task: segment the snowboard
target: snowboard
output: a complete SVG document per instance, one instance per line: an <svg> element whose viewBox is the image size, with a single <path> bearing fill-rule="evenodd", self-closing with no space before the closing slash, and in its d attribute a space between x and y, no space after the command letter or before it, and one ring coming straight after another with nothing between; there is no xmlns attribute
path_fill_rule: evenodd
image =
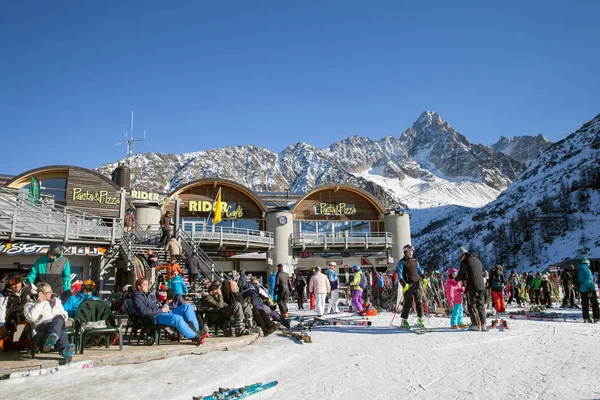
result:
<svg viewBox="0 0 600 400"><path fill-rule="evenodd" d="M239 399L250 397L254 394L258 393L271 388L277 385L279 381L273 381L265 384L263 384L260 382L249 385L231 389L225 389L221 388L217 391L213 392L213 394L206 396L193 396L193 400L216 400Z"/></svg>
<svg viewBox="0 0 600 400"><path fill-rule="evenodd" d="M286 336L292 337L297 340L301 341L305 343L312 343L312 339L311 338L308 334L301 332L292 331L292 330L283 329L281 332Z"/></svg>
<svg viewBox="0 0 600 400"><path fill-rule="evenodd" d="M22 371L12 373L9 375L9 379L14 379L35 376L50 374L56 372L64 370L75 369L88 369L93 367L93 360L86 360L84 361L72 362L67 364L44 368L32 370Z"/></svg>

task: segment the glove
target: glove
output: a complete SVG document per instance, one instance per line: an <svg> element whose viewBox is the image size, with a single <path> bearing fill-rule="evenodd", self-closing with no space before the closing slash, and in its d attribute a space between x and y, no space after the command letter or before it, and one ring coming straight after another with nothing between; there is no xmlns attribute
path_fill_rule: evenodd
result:
<svg viewBox="0 0 600 400"><path fill-rule="evenodd" d="M403 286L403 293L404 293L409 289L410 285L407 284Z"/></svg>
<svg viewBox="0 0 600 400"><path fill-rule="evenodd" d="M66 302L66 301L71 295L71 290L65 290L60 296L61 302Z"/></svg>

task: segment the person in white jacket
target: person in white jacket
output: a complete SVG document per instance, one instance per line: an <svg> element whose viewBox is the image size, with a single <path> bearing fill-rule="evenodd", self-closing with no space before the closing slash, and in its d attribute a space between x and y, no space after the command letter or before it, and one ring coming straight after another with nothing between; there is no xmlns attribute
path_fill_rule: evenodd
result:
<svg viewBox="0 0 600 400"><path fill-rule="evenodd" d="M324 314L326 302L326 297L331 289L329 280L327 276L321 272L321 266L316 266L316 272L311 279L309 285L309 293L314 293L316 300L316 311L319 317L320 317Z"/></svg>
<svg viewBox="0 0 600 400"><path fill-rule="evenodd" d="M66 330L66 322L68 315L58 297L54 295L51 286L47 283L40 283L37 287L38 291L35 301L26 304L24 308L24 315L26 319L34 324L36 332L44 334L48 333L46 341L44 345L44 352L48 352L56 347L58 351L63 357L66 362L70 362L75 349L75 345L69 342Z"/></svg>

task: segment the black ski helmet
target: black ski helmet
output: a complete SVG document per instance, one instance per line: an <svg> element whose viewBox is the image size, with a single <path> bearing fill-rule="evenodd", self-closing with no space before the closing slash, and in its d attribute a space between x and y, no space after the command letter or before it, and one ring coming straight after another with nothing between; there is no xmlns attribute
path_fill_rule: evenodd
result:
<svg viewBox="0 0 600 400"><path fill-rule="evenodd" d="M57 257L59 257L61 255L62 251L62 245L61 245L57 243L52 243L49 247L47 251L47 255L53 254L54 255Z"/></svg>

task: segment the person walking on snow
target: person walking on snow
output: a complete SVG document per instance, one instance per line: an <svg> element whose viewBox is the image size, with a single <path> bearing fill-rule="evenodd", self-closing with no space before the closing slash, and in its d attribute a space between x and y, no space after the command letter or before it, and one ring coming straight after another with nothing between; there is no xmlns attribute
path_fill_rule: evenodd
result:
<svg viewBox="0 0 600 400"><path fill-rule="evenodd" d="M580 264L577 269L578 273L579 288L581 300L582 314L584 322L595 323L600 320L600 313L596 289L593 281L592 274L589 268L590 262L586 257L583 257ZM593 314L593 321L590 317L589 312L590 303L591 303Z"/></svg>
<svg viewBox="0 0 600 400"><path fill-rule="evenodd" d="M328 265L327 276L329 280L331 291L329 313L339 313L339 310L337 304L339 296L339 288L338 290L339 281L338 277L335 272L337 265L335 262L329 262Z"/></svg>
<svg viewBox="0 0 600 400"><path fill-rule="evenodd" d="M329 293L331 289L329 280L326 275L321 272L321 266L316 266L316 272L311 279L309 285L309 292L314 293L316 304L316 311L319 317L323 316L325 309L326 299L327 293Z"/></svg>
<svg viewBox="0 0 600 400"><path fill-rule="evenodd" d="M275 285L275 294L277 298L277 302L280 310L281 315L285 318L288 318L288 304L292 290L292 287L290 282L290 278L287 272L285 272L282 264L278 264Z"/></svg>
<svg viewBox="0 0 600 400"><path fill-rule="evenodd" d="M458 253L461 263L455 280L460 281L466 281L467 304L471 321L471 326L469 329L475 331L487 331L485 305L484 301L485 295L485 284L483 278L483 272L482 265L478 258L460 246Z"/></svg>
<svg viewBox="0 0 600 400"><path fill-rule="evenodd" d="M457 268L451 268L448 272L448 279L446 283L446 290L447 300L450 308L452 308L452 313L450 323L452 329L465 328L466 326L463 322L463 294L465 290L462 286L461 283L455 280L458 272Z"/></svg>
<svg viewBox="0 0 600 400"><path fill-rule="evenodd" d="M424 328L423 313L423 284L422 280L424 273L414 255L415 248L410 244L403 247L404 257L398 262L397 267L398 278L402 287L408 286L404 291L404 301L401 315L402 321L401 323L402 327L409 329L410 325L407 320L413 302L413 298L415 299L416 309L418 318L417 325Z"/></svg>

